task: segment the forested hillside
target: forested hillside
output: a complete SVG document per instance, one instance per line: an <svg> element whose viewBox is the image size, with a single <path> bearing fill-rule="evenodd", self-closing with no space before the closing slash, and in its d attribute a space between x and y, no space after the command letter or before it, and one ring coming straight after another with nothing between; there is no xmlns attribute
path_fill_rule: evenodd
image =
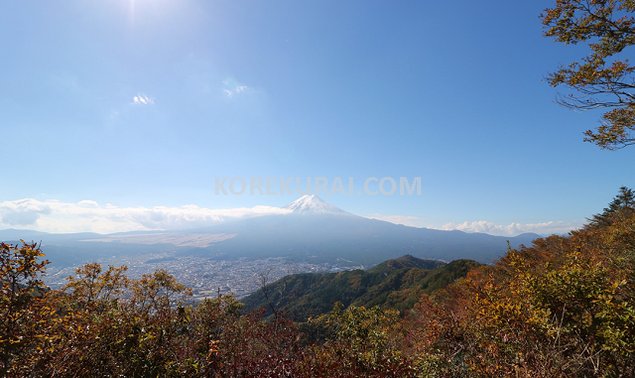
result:
<svg viewBox="0 0 635 378"><path fill-rule="evenodd" d="M261 311L241 315L241 304L228 295L188 305L189 290L163 270L136 280L127 279L125 266L104 268L94 263L79 269L62 290L48 290L40 279L46 267L42 252L36 244L0 245L0 320L0 375L15 377L47 376L70 377L118 376L135 377L162 376L255 377L416 377L482 377L505 376L528 377L635 377L635 195L626 187L603 212L591 218L588 225L567 237L555 236L537 240L533 246L511 251L493 266L474 266L464 278L430 294L422 294L413 308L401 312L391 307L391 295L405 289L443 286L446 281L434 277L435 272L456 273L473 263L461 262L457 271L452 264L436 266L407 257L382 264L370 271L339 274L342 284L365 279L378 285L363 286L387 295L382 307L355 306L356 301L372 301L361 291L348 299L353 304L347 307L340 305L299 325L287 319L282 311L266 319ZM408 271L420 276L421 280L407 280Z"/></svg>
<svg viewBox="0 0 635 378"><path fill-rule="evenodd" d="M328 312L338 302L345 306L379 306L383 308L391 308L403 311L412 307L423 293L429 293L446 286L457 279L465 276L468 270L481 264L470 260L457 260L448 264L432 260L423 260L407 255L400 258L386 261L368 270L358 270L333 273L306 273L287 276L274 283L265 286L242 300L247 311L265 308L265 314L269 315L273 312L280 312L294 321L303 321L311 317Z"/></svg>

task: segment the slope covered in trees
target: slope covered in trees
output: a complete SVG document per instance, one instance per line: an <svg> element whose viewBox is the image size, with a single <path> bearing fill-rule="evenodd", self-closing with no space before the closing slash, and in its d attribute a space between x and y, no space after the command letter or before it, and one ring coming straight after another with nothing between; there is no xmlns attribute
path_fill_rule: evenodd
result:
<svg viewBox="0 0 635 378"><path fill-rule="evenodd" d="M301 321L328 312L338 302L345 306L378 306L403 311L412 307L423 293L430 293L445 286L459 278L464 277L469 269L479 265L478 263L470 260L457 260L448 264L433 260L424 260L408 255L384 262L368 270L357 270L334 273L306 273L287 276L274 283L265 286L242 300L248 312L264 307L267 316L274 312L281 312L294 321Z"/></svg>
<svg viewBox="0 0 635 378"><path fill-rule="evenodd" d="M407 328L414 331L413 341L414 354L424 356L433 372L447 375L554 377L559 376L635 376L635 208L631 201L621 206L610 206L587 226L567 237L553 236L536 241L532 247L509 251L506 256L494 265L481 267L470 272L465 280L434 296L424 296L410 315ZM612 204L621 203L627 189L623 188Z"/></svg>
<svg viewBox="0 0 635 378"><path fill-rule="evenodd" d="M481 377L504 376L529 377L635 377L635 210L632 203L619 200L623 193L615 199L624 206L609 206L601 223L594 222L566 237L554 236L538 240L530 247L510 251L494 265L473 267L466 276L431 294L423 294L412 309L400 312L389 308L338 305L332 310L299 325L278 313L267 319L261 311L241 315L241 304L229 295L207 300L194 305L188 304L189 290L163 270L134 280L127 279L125 266L104 269L96 263L79 268L63 290L48 290L40 279L46 264L37 244L0 244L0 376L22 377L37 376L79 377L106 376L309 377L389 377ZM420 269L406 261L395 261L376 267L381 274ZM447 264L428 273L451 266Z"/></svg>

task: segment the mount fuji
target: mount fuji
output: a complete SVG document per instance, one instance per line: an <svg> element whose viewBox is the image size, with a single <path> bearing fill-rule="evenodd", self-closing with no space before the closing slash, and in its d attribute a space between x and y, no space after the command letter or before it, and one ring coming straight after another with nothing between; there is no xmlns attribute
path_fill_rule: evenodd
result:
<svg viewBox="0 0 635 378"><path fill-rule="evenodd" d="M223 256L270 257L286 257L296 259L326 262L344 260L364 265L376 263L408 254L421 258L449 261L462 258L471 259L484 263L491 263L503 255L509 245L517 247L523 244L528 245L540 235L528 233L512 237L503 237L480 233L471 233L411 227L359 216L345 211L325 202L316 195L304 195L284 208L289 211L284 214L262 216L223 224L211 228L206 231L233 236L230 238L210 245L205 252Z"/></svg>
<svg viewBox="0 0 635 378"><path fill-rule="evenodd" d="M320 214L343 215L353 215L325 202L319 197L316 195L310 194L312 195L304 195L292 202L286 207L291 213L298 214Z"/></svg>
<svg viewBox="0 0 635 378"><path fill-rule="evenodd" d="M136 253L171 252L181 255L192 255L218 258L261 257L283 257L300 261L323 262L339 262L344 261L354 264L369 265L408 254L421 258L449 261L457 259L470 259L485 263L491 263L503 255L509 243L512 247L529 244L539 236L535 234L523 234L513 237L503 237L480 233L471 233L412 227L359 216L345 211L325 202L316 195L305 195L290 203L277 215L266 215L223 223L196 230L133 232L101 235L89 233L69 234L50 234L24 230L0 230L0 242L20 239L42 241L48 258L54 262L67 263L90 260L103 256L128 256Z"/></svg>

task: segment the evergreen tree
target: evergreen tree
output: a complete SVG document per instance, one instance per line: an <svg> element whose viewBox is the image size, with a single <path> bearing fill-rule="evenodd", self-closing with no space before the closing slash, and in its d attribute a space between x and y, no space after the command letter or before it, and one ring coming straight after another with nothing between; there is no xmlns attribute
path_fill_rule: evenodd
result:
<svg viewBox="0 0 635 378"><path fill-rule="evenodd" d="M616 216L627 214L632 214L635 210L635 192L629 188L624 186L619 189L619 193L611 202L608 207L604 209L602 213L594 215L590 220L590 226L597 227L606 226L612 224Z"/></svg>

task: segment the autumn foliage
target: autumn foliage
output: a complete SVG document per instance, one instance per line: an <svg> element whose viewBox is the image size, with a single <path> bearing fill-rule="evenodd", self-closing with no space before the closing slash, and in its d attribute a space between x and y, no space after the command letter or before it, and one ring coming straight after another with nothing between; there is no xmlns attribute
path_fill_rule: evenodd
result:
<svg viewBox="0 0 635 378"><path fill-rule="evenodd" d="M627 201L621 206L608 207L599 219L603 220L600 226L595 222L567 237L553 236L535 241L532 247L509 251L496 265L472 270L465 279L430 297L424 298L406 320L412 333L410 349L420 357L426 370L442 376L521 376L526 377L635 376L635 216L631 202Z"/></svg>
<svg viewBox="0 0 635 378"><path fill-rule="evenodd" d="M585 140L607 149L618 149L635 144L635 66L628 60L629 52L635 43L635 3L631 0L556 0L554 6L546 10L542 15L542 20L545 27L545 35L565 44L580 44L588 47L588 55L560 68L549 76L549 83L553 86L565 86L572 90L561 99L562 104L578 109L605 109L600 125L594 130L585 131Z"/></svg>
<svg viewBox="0 0 635 378"><path fill-rule="evenodd" d="M38 376L82 377L109 376L142 377L150 376L255 377L482 377L505 376L526 377L635 376L635 214L631 192L626 187L604 212L593 217L588 225L566 237L553 236L535 241L534 246L511 250L495 265L472 268L467 277L429 295L424 295L413 309L402 313L389 308L345 307L339 304L330 312L296 324L278 313L264 319L264 310L243 314L240 301L226 295L192 304L189 290L163 270L133 280L126 277L126 267L104 267L92 263L79 268L62 290L49 290L41 280L47 262L37 244L0 244L1 295L0 300L0 375L15 377Z"/></svg>

